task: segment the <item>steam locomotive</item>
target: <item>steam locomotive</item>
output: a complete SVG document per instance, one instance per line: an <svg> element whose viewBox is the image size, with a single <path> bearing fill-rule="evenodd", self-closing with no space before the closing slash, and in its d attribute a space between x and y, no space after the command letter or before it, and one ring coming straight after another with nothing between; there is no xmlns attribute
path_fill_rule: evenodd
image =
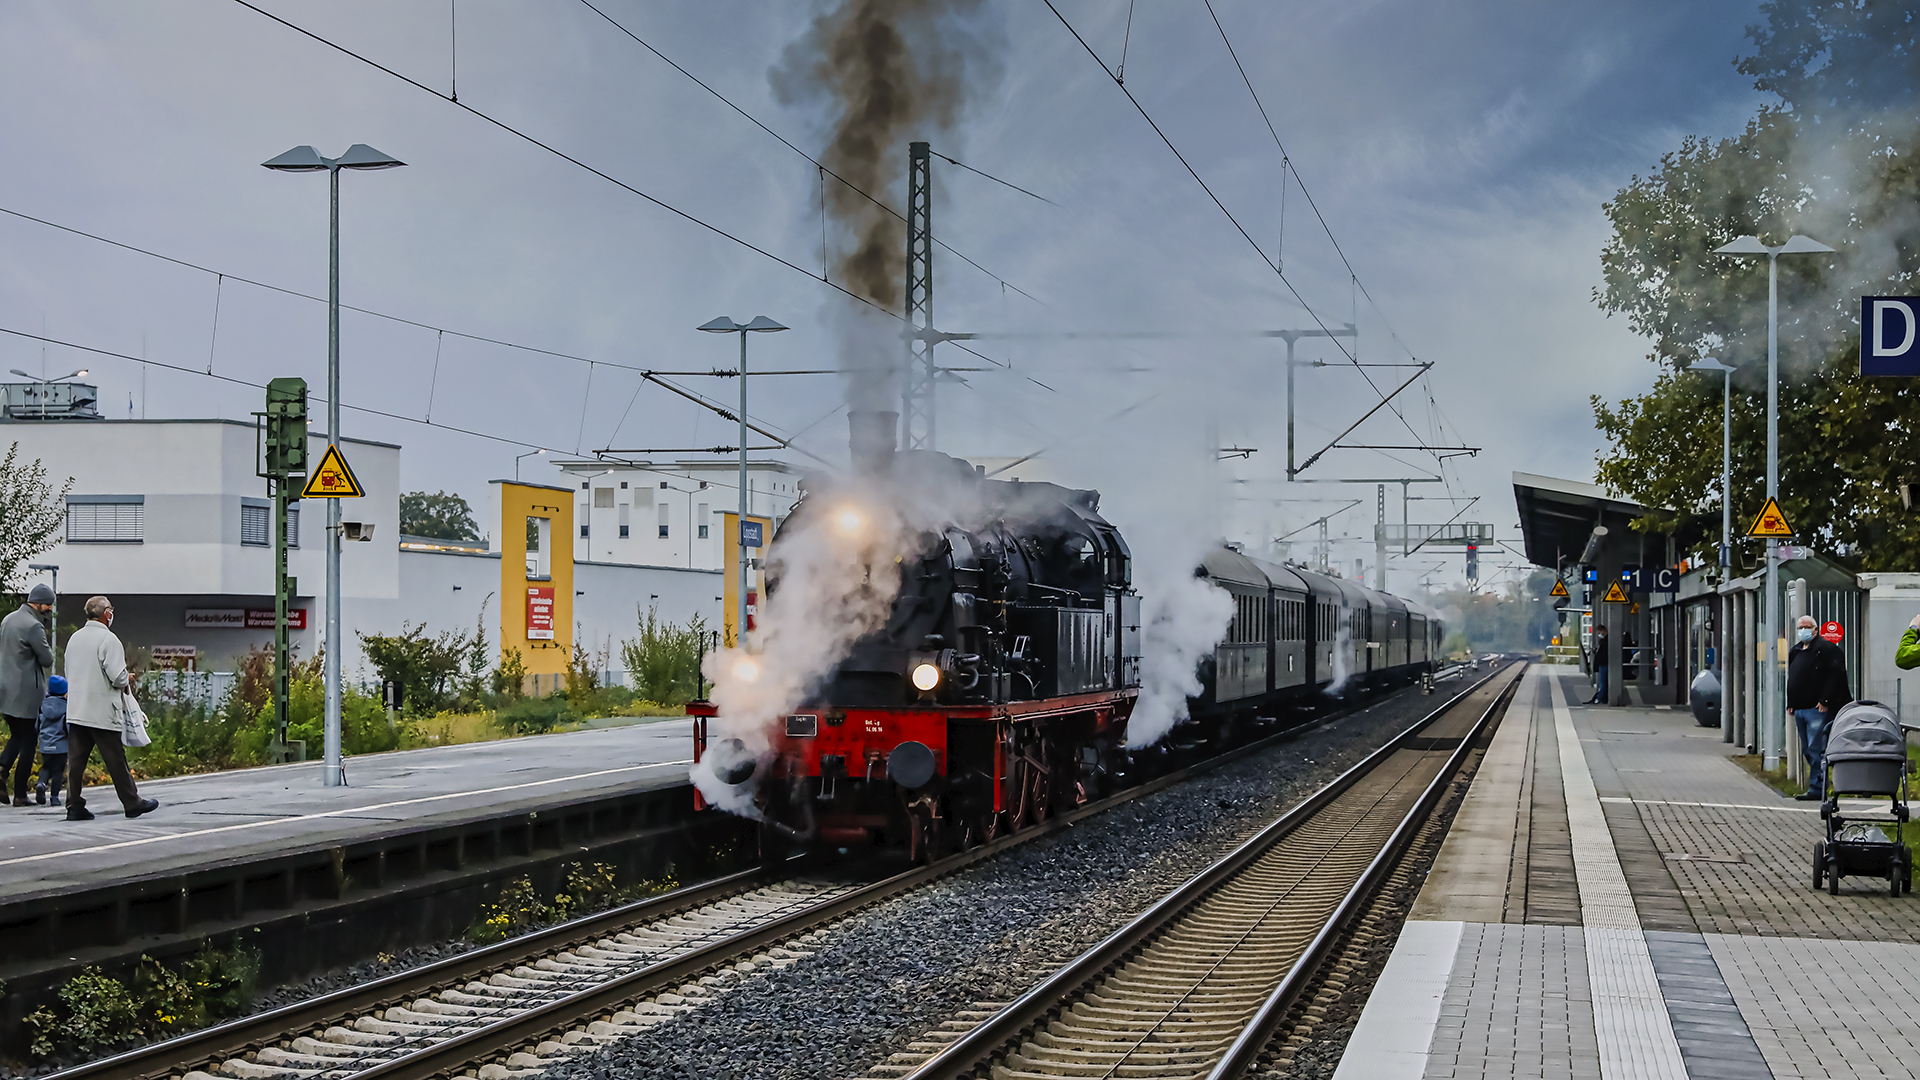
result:
<svg viewBox="0 0 1920 1080"><path fill-rule="evenodd" d="M1041 821L1133 781L1146 763L1126 750L1127 724L1139 695L1142 637L1140 598L1132 587L1132 555L1118 530L1099 514L1100 493L1043 483L991 480L962 460L929 451L893 452L891 413L854 415L855 463L869 473L885 472L896 491L956 493L976 508L973 525L923 533L916 554L899 559L900 586L885 627L859 639L801 709L784 717L771 736L771 752L718 775L750 794L760 823L762 856L776 858L796 842L826 849L882 844L927 861ZM1233 596L1237 610L1225 638L1199 669L1204 689L1171 739L1184 747L1229 742L1284 715L1289 704L1414 680L1436 657L1440 622L1417 604L1299 569L1269 565L1222 547L1196 571ZM811 482L772 543L842 505L843 497L830 478ZM687 706L695 721L695 760L705 759L715 707L704 700Z"/></svg>

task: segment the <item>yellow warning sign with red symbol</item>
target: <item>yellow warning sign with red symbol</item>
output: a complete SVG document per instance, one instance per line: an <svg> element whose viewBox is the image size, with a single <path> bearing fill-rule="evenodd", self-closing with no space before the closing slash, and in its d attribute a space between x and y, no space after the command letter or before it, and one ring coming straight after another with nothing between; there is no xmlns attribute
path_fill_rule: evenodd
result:
<svg viewBox="0 0 1920 1080"><path fill-rule="evenodd" d="M1553 597L1567 597L1569 594L1564 581L1556 579L1549 595Z"/></svg>
<svg viewBox="0 0 1920 1080"><path fill-rule="evenodd" d="M1630 603L1629 598L1617 580L1610 584L1603 597L1603 602L1614 603Z"/></svg>
<svg viewBox="0 0 1920 1080"><path fill-rule="evenodd" d="M312 472L302 493L302 498L351 498L364 497L365 493L336 445L330 443L317 468Z"/></svg>
<svg viewBox="0 0 1920 1080"><path fill-rule="evenodd" d="M1788 537L1795 535L1775 498L1769 497L1747 531L1746 536L1769 538Z"/></svg>

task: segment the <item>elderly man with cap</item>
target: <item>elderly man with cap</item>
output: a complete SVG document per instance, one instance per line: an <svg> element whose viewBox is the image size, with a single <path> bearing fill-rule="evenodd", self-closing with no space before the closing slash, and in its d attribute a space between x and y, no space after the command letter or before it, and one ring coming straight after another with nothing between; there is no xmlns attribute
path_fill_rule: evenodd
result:
<svg viewBox="0 0 1920 1080"><path fill-rule="evenodd" d="M46 584L35 585L19 609L0 620L0 713L9 731L4 751L0 753L0 804L4 803L8 770L13 772L12 806L27 806L26 789L35 751L42 698L54 658L42 620L52 609L56 596Z"/></svg>

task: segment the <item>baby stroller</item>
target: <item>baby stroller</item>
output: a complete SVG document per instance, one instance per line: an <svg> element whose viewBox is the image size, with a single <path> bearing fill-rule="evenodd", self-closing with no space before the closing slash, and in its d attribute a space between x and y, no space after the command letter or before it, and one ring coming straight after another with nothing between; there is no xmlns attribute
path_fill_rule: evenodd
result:
<svg viewBox="0 0 1920 1080"><path fill-rule="evenodd" d="M1904 732L1890 709L1879 702L1861 700L1843 707L1831 722L1827 742L1827 798L1820 807L1826 823L1826 840L1815 845L1813 875L1816 891L1825 882L1831 895L1839 895L1841 876L1871 876L1886 880L1894 897L1911 890L1911 852L1897 839L1899 827L1909 816L1906 798L1907 760ZM1856 798L1842 813L1840 795L1890 797L1892 801L1865 803ZM1883 826L1892 826L1892 836Z"/></svg>

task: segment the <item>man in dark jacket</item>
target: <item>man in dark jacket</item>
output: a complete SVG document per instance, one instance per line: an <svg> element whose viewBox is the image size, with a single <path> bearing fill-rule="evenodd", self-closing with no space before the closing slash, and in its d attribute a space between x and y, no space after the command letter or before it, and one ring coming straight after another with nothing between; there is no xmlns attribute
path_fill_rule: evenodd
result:
<svg viewBox="0 0 1920 1080"><path fill-rule="evenodd" d="M0 751L0 805L4 805L6 777L10 767L13 771L12 798L13 806L27 806L26 789L37 742L37 729L44 689L55 660L41 621L53 606L55 597L49 585L35 585L19 609L0 620L0 713L9 731L4 751Z"/></svg>
<svg viewBox="0 0 1920 1080"><path fill-rule="evenodd" d="M1800 616L1796 632L1797 642L1789 649L1786 693L1787 701L1811 774L1809 790L1796 798L1805 802L1824 798L1824 758L1828 723L1840 708L1852 700L1848 686L1845 658L1840 648L1815 633L1815 620L1809 616Z"/></svg>
<svg viewBox="0 0 1920 1080"><path fill-rule="evenodd" d="M1592 664L1595 687L1594 696L1585 704L1594 705L1610 704L1608 692L1608 672L1610 664L1607 628L1603 625L1595 627L1592 639Z"/></svg>

